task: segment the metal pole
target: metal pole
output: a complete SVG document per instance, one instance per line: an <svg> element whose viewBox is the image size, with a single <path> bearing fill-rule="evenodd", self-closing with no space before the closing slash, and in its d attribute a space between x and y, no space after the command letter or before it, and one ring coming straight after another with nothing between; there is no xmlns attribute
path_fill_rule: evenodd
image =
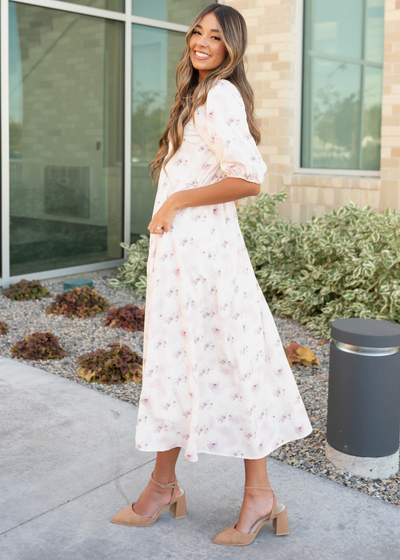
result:
<svg viewBox="0 0 400 560"><path fill-rule="evenodd" d="M10 284L10 252L9 248L10 244L10 168L9 135L9 4L8 0L2 0L1 5L1 22L0 37L1 45L0 49L1 55L1 161L2 165L1 174L2 198L1 211L2 217L1 234L2 256L1 260L2 270L2 284L6 289Z"/></svg>

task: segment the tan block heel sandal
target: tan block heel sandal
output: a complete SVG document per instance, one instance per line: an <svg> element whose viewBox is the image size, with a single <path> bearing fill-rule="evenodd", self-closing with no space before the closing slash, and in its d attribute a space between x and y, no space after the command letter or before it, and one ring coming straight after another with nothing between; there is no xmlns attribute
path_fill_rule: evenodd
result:
<svg viewBox="0 0 400 560"><path fill-rule="evenodd" d="M162 506L150 517L145 517L138 514L133 510L134 502L113 516L111 520L112 523L128 526L141 527L145 527L154 524L163 511L169 507L171 512L176 519L186 517L187 515L186 503L184 490L180 489L180 492L178 496L178 481L176 480L167 484L162 484L154 480L153 475L151 475L151 480L157 485L162 488L174 488L174 490L170 502Z"/></svg>
<svg viewBox="0 0 400 560"><path fill-rule="evenodd" d="M243 533L236 530L236 525L233 525L220 533L214 538L214 543L227 546L244 546L252 543L257 535L262 526L272 520L273 527L277 536L289 534L289 529L286 506L279 504L273 491L273 506L271 512L267 515L260 518L254 523L250 529L249 533ZM245 489L259 489L272 490L272 487L245 487Z"/></svg>

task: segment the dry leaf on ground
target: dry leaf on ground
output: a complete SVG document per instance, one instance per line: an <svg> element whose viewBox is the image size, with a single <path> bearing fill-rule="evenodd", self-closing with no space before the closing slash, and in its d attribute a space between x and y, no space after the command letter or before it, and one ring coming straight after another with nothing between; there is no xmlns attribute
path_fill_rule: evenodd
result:
<svg viewBox="0 0 400 560"><path fill-rule="evenodd" d="M290 367L292 367L293 363L301 363L301 360L297 353L297 349L300 348L298 344L294 342L291 342L288 347L287 346L284 350L289 363Z"/></svg>
<svg viewBox="0 0 400 560"><path fill-rule="evenodd" d="M297 351L298 356L300 357L303 365L305 365L309 366L313 364L320 365L319 361L315 355L309 347L304 347L300 346Z"/></svg>
<svg viewBox="0 0 400 560"><path fill-rule="evenodd" d="M299 363L306 366L321 365L318 359L309 347L305 347L301 346L294 342L291 342L284 350L290 366L291 366L295 363Z"/></svg>

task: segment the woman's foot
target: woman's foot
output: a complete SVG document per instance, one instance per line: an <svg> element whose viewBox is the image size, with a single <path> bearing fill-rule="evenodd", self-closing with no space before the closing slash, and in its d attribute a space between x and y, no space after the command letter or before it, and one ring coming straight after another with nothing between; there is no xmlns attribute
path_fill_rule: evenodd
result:
<svg viewBox="0 0 400 560"><path fill-rule="evenodd" d="M142 516L147 517L152 517L157 510L162 506L167 504L171 501L174 489L175 488L169 488L165 489L158 486L150 480L148 484L138 499L134 504L133 511ZM178 497L181 489L177 488ZM173 483L173 480L168 481Z"/></svg>
<svg viewBox="0 0 400 560"><path fill-rule="evenodd" d="M243 502L238 522L236 525L236 530L245 533L249 533L251 527L258 519L269 514L272 510L273 504L273 494L272 490L258 490L253 489L249 490L245 490Z"/></svg>

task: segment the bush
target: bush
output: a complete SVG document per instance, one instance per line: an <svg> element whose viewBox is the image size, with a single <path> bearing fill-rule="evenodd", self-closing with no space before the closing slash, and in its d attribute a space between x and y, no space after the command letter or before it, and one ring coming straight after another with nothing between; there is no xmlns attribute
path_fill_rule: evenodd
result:
<svg viewBox="0 0 400 560"><path fill-rule="evenodd" d="M249 254L260 286L273 312L290 316L329 340L331 321L339 318L358 317L386 320L394 322L400 322L400 274L398 250L400 237L400 213L387 209L383 215L374 213L369 205L362 209L351 201L337 211L333 210L319 218L312 217L305 225L277 218L276 202L281 202L288 196L284 190L274 195L260 194L254 204L245 207L240 212L241 227Z"/></svg>
<svg viewBox="0 0 400 560"><path fill-rule="evenodd" d="M124 243L119 244L127 251L127 260L122 267L118 267L119 273L116 278L111 279L109 282L109 286L116 289L127 288L131 290L136 290L139 295L143 297L146 297L147 277L147 263L149 251L149 237L143 234L142 234L137 242L130 246Z"/></svg>
<svg viewBox="0 0 400 560"><path fill-rule="evenodd" d="M41 300L42 298L51 297L51 295L45 287L41 285L40 281L30 281L23 279L17 283L10 286L10 288L6 289L3 293L6 297L12 300L24 301L31 300Z"/></svg>
<svg viewBox="0 0 400 560"><path fill-rule="evenodd" d="M8 333L8 326L4 321L0 321L0 335L4 335Z"/></svg>
<svg viewBox="0 0 400 560"><path fill-rule="evenodd" d="M132 351L127 345L109 344L110 350L98 349L92 352L84 354L78 357L77 362L79 366L77 373L80 377L91 383L110 384L124 384L130 382L139 383L142 379L142 358Z"/></svg>
<svg viewBox="0 0 400 560"><path fill-rule="evenodd" d="M305 225L278 217L278 204L283 202L289 194L283 190L275 194L261 193L248 204L237 209L241 229L255 274L272 313L290 316L306 326L318 335L330 340L330 324L333 320L350 317L369 318L400 322L400 261L398 248L400 244L400 213L387 209L384 214L376 214L369 205L361 209L351 200L337 211L325 214L319 218L312 217ZM144 295L146 291L146 276L138 276L139 271L145 270L148 255L145 242L140 241L129 248L135 264L125 263L117 285L135 285Z"/></svg>
<svg viewBox="0 0 400 560"><path fill-rule="evenodd" d="M27 336L23 340L16 343L11 350L13 357L21 357L30 360L35 361L39 360L60 359L64 358L68 353L60 347L58 338L48 332L43 333L37 332Z"/></svg>
<svg viewBox="0 0 400 560"><path fill-rule="evenodd" d="M57 295L55 301L46 308L46 313L51 314L62 315L66 317L77 318L84 318L108 310L110 306L108 300L99 295L95 290L86 285L85 286L75 288Z"/></svg>
<svg viewBox="0 0 400 560"><path fill-rule="evenodd" d="M108 326L111 328L121 328L130 332L143 331L144 329L145 308L141 308L132 304L128 304L123 307L118 308L112 307L107 313L107 317L103 326Z"/></svg>

